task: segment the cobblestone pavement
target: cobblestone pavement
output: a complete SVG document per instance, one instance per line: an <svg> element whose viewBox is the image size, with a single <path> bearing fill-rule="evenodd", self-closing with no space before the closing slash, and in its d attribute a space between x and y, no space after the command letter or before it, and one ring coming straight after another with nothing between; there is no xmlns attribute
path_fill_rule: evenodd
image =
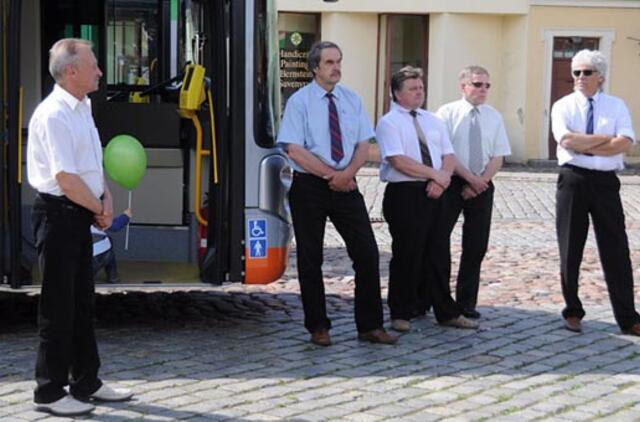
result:
<svg viewBox="0 0 640 422"><path fill-rule="evenodd" d="M481 328L478 332L443 328L436 324L431 314L413 324L413 331L402 336L397 347L372 345L356 341L353 319L353 273L339 237L329 225L326 237L325 274L334 345L329 348L312 347L302 326L294 253L288 270L279 282L264 287L229 285L222 288L193 288L180 291L101 291L97 299L97 335L103 363L101 375L108 382L133 388L137 397L131 402L98 406L90 420L108 421L149 420L315 421L320 420L371 421L384 420L403 421L534 420L575 421L591 420L640 421L640 339L621 335L613 319L593 239L590 234L582 266L581 295L587 311L583 335L563 331L559 314L562 302L558 278L558 262L553 223L555 175L546 173L502 173L496 177L496 199L491 243L483 269L480 294ZM36 342L34 295L3 293L0 298L0 420L62 420L31 410L32 376ZM384 186L378 182L375 169L364 169L359 182L368 204L380 248L383 291L385 297L390 253L390 237L379 212ZM634 267L640 262L640 178L623 175L623 197ZM454 231L453 257L459 256L460 227Z"/></svg>

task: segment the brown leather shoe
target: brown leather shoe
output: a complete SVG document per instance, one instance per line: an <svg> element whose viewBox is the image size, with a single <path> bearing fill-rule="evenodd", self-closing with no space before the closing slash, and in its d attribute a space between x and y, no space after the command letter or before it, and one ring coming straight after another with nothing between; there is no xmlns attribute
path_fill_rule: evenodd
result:
<svg viewBox="0 0 640 422"><path fill-rule="evenodd" d="M327 329L319 329L315 331L311 334L310 342L314 344L320 346L326 347L331 345L331 340L329 332Z"/></svg>
<svg viewBox="0 0 640 422"><path fill-rule="evenodd" d="M582 332L581 322L580 318L571 316L566 318L565 319L565 328L570 331L578 333Z"/></svg>
<svg viewBox="0 0 640 422"><path fill-rule="evenodd" d="M638 322L627 328L622 330L622 333L625 334L629 335L640 336L640 322Z"/></svg>
<svg viewBox="0 0 640 422"><path fill-rule="evenodd" d="M358 334L358 340L362 341L366 341L372 343L385 344L389 345L397 343L398 337L393 335L388 334L383 328L379 328L370 331Z"/></svg>

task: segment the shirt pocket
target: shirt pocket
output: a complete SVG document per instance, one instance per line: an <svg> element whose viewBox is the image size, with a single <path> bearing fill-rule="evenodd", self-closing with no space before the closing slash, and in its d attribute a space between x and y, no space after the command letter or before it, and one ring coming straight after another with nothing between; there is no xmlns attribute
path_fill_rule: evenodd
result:
<svg viewBox="0 0 640 422"><path fill-rule="evenodd" d="M343 143L347 143L353 145L360 141L358 138L359 132L359 120L356 116L342 114L340 117L340 126L342 137Z"/></svg>
<svg viewBox="0 0 640 422"><path fill-rule="evenodd" d="M442 150L442 146L440 145L441 141L441 135L439 131L435 130L427 130L425 134L425 135L427 139L428 146L431 148L436 147L438 152Z"/></svg>
<svg viewBox="0 0 640 422"><path fill-rule="evenodd" d="M597 123L595 133L600 134L614 136L616 135L615 130L615 119L608 116L601 116L597 119Z"/></svg>

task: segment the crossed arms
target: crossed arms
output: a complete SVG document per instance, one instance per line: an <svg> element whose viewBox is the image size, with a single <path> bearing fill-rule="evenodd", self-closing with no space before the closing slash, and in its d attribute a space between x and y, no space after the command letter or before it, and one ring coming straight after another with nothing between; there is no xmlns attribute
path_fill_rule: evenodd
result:
<svg viewBox="0 0 640 422"><path fill-rule="evenodd" d="M633 142L629 137L623 136L614 136L595 134L591 135L579 133L573 133L571 132L564 135L560 141L560 145L565 148L579 153L603 156L611 156L627 152L631 147Z"/></svg>

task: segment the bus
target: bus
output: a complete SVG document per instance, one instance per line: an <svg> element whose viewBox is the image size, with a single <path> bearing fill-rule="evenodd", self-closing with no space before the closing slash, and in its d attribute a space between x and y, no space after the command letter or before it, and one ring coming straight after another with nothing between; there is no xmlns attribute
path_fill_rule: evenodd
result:
<svg viewBox="0 0 640 422"><path fill-rule="evenodd" d="M0 183L0 235L0 284L4 290L38 286L39 274L29 214L36 193L27 182L25 167L28 121L37 104L50 93L54 83L48 72L48 50L57 39L71 37L91 40L103 75L98 92L91 94L93 114L104 147L113 137L124 134L134 136L144 147L147 158L146 175L131 193L133 218L128 231L111 234L122 283L108 286L154 285L191 282L218 285L228 281L262 285L279 279L286 267L292 227L286 197L292 174L285 156L274 146L280 111L276 23L277 13L272 0L0 0L0 56L2 136ZM108 179L114 198L114 215L128 206L129 192Z"/></svg>

